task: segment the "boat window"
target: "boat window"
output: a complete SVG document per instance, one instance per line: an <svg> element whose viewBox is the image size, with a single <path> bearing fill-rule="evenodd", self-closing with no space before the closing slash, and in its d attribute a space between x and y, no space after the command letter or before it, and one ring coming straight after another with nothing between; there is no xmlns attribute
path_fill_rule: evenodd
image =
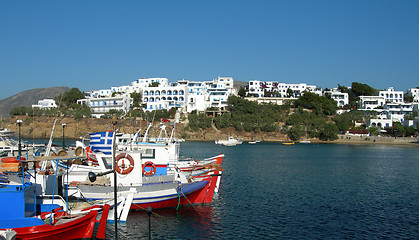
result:
<svg viewBox="0 0 419 240"><path fill-rule="evenodd" d="M112 157L101 157L101 158L106 169L112 169Z"/></svg>
<svg viewBox="0 0 419 240"><path fill-rule="evenodd" d="M142 158L153 159L155 158L155 149L146 149L144 153L142 153Z"/></svg>

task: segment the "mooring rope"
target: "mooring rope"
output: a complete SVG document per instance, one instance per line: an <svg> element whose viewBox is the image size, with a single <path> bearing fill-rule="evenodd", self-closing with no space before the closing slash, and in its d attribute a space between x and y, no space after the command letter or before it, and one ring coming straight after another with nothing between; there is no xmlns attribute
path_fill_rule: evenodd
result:
<svg viewBox="0 0 419 240"><path fill-rule="evenodd" d="M132 204L132 205L137 206L137 207L143 209L141 210L146 210L148 209L144 208L137 204L133 203ZM151 213L153 214L160 217L165 218L165 217L154 212Z"/></svg>

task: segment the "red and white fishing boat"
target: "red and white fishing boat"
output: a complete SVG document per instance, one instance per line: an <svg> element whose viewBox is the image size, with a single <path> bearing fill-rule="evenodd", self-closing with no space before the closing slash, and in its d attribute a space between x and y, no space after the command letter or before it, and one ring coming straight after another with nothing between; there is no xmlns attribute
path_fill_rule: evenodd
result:
<svg viewBox="0 0 419 240"><path fill-rule="evenodd" d="M110 205L96 206L92 208L72 212L67 209L68 206L60 196L44 196L42 193L42 185L26 181L27 162L23 159L9 157L1 160L1 168L3 173L0 188L0 203L2 207L0 209L0 232L6 236L12 239L92 239L94 231L96 239L105 239L106 223ZM8 180L10 176L16 176L22 181L19 183ZM99 227L95 230L96 223L100 223ZM96 219L100 216L100 220Z"/></svg>
<svg viewBox="0 0 419 240"><path fill-rule="evenodd" d="M130 151L128 152L118 152L113 162L113 157L106 154L100 153L95 154L100 172L108 172L109 174L99 177L96 182L84 181L72 181L68 191L70 195L89 200L100 200L113 198L114 180L113 174L117 174L116 175L118 189L117 196L126 196L133 193L131 209L143 209L148 207L157 208L177 207L183 205L211 203L213 196L222 169L212 171L198 178L174 168L170 167L168 162L163 162L163 159L159 158L152 161L144 151ZM115 173L111 171L115 162Z"/></svg>

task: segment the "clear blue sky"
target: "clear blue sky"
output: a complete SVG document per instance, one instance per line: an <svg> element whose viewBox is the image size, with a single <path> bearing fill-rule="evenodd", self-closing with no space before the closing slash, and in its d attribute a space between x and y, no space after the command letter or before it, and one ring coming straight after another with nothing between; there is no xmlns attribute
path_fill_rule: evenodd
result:
<svg viewBox="0 0 419 240"><path fill-rule="evenodd" d="M30 0L16 1L0 0L0 77L1 81L0 100L27 89L61 86L76 87L83 91L102 89L129 84L134 80L144 77L165 77L172 81L183 79L202 81L224 76L243 81L255 80L313 84L325 88L332 88L341 85L349 86L353 82L361 82L378 89L394 86L397 91L419 86L419 0L394 1L390 0L350 0L326 1L322 0L232 1L219 0L203 1L132 1L81 0L63 1Z"/></svg>

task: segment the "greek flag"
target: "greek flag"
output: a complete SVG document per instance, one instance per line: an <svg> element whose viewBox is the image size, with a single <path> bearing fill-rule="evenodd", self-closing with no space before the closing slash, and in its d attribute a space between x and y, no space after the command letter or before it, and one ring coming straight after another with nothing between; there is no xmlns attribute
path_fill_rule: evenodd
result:
<svg viewBox="0 0 419 240"><path fill-rule="evenodd" d="M105 154L112 154L112 144L113 136L114 132L98 132L94 133L90 133L90 142L89 146L92 152L101 152Z"/></svg>

